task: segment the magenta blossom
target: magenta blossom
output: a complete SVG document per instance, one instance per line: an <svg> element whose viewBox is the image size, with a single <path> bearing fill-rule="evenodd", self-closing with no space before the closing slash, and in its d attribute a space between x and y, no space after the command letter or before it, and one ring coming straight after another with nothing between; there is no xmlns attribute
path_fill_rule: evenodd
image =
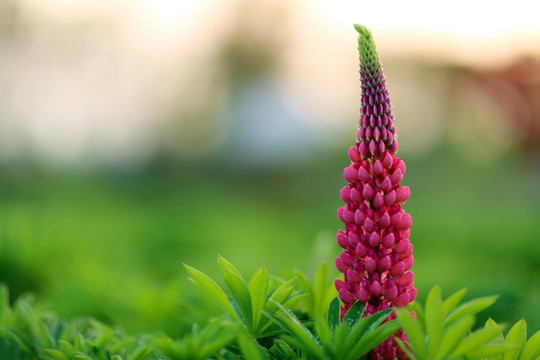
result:
<svg viewBox="0 0 540 360"><path fill-rule="evenodd" d="M359 34L360 72L362 93L359 123L356 144L349 149L348 156L352 163L344 169L344 176L349 184L340 190L340 197L347 205L338 209L338 216L345 224L345 230L338 230L337 243L344 249L335 262L337 269L344 274L344 281L336 280L335 284L342 302L342 316L356 300L366 303L366 316L392 306L401 308L407 306L416 296L411 268L413 264L413 247L409 240L412 217L400 207L410 197L410 188L400 184L406 169L405 162L396 156L398 145L392 110L381 63L370 31L363 26L354 25ZM372 351L372 359L382 359L407 358L400 351L393 339L389 339Z"/></svg>

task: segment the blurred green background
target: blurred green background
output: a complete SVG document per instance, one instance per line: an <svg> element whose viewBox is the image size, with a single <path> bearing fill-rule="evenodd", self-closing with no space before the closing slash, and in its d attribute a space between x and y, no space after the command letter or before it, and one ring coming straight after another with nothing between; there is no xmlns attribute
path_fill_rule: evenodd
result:
<svg viewBox="0 0 540 360"><path fill-rule="evenodd" d="M373 30L385 68L398 129L401 155L408 167L403 183L411 187L411 197L404 207L414 217L410 240L414 244L415 282L422 300L433 285L440 284L445 295L468 286L468 297L499 294L499 301L487 312L497 321L510 323L525 317L531 331L540 329L540 189L540 67L538 43L540 28L521 7L516 23L508 23L508 33L474 33L476 27L486 30L498 17L508 19L507 9L493 8L495 20L463 19L468 32L453 33L451 23L410 18L389 26L383 16L351 2L329 12L323 2L289 4L273 1L205 1L198 5L185 5L172 1L140 1L128 10L121 0L102 6L81 0L75 4L52 0L46 7L38 1L7 0L0 4L0 281L7 283L14 297L28 291L66 319L87 314L131 330L181 332L197 317L196 290L187 282L183 262L219 278L216 257L221 254L248 274L264 264L274 274L288 279L295 268L311 273L322 260L330 264L339 253L334 234L342 226L336 216L348 147L354 143L359 102L356 38L351 22L363 22ZM452 47L436 45L451 38Z"/></svg>

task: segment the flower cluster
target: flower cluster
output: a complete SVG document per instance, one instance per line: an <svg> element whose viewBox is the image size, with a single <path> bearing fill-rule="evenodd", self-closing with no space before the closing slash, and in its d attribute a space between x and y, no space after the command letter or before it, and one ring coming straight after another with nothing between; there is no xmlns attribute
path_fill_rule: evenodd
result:
<svg viewBox="0 0 540 360"><path fill-rule="evenodd" d="M365 316L392 306L403 307L416 298L416 290L413 283L413 274L410 270L413 265L413 247L409 240L412 218L400 206L409 198L410 189L400 184L406 169L405 162L396 156L398 144L391 106L382 68L371 33L364 26L354 25L359 33L360 70L362 94L358 133L356 144L350 148L348 154L351 164L344 169L344 177L349 184L340 190L340 197L347 205L338 209L338 216L345 224L345 230L339 230L337 234L337 243L344 249L336 260L336 268L344 274L344 281L336 280L336 288L343 303L342 315L358 300L367 304ZM393 340L389 339L374 350L374 358L383 359L394 359L398 348Z"/></svg>

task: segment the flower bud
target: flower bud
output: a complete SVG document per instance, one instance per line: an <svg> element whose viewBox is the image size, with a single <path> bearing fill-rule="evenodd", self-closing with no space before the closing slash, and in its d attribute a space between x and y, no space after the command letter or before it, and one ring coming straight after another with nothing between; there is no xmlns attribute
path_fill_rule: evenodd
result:
<svg viewBox="0 0 540 360"><path fill-rule="evenodd" d="M346 285L345 282L339 279L336 279L334 282L335 287L338 292L341 289L346 289Z"/></svg>
<svg viewBox="0 0 540 360"><path fill-rule="evenodd" d="M408 238L404 238L396 245L395 250L396 252L401 254L402 253L406 252L410 243Z"/></svg>
<svg viewBox="0 0 540 360"><path fill-rule="evenodd" d="M390 180L393 186L394 185L399 184L401 181L403 176L401 170L402 169L397 169L397 170L393 172L390 176Z"/></svg>
<svg viewBox="0 0 540 360"><path fill-rule="evenodd" d="M413 272L409 271L410 272L407 272L400 277L397 282L398 284L403 286L406 287L413 282L413 278L414 278Z"/></svg>
<svg viewBox="0 0 540 360"><path fill-rule="evenodd" d="M352 188L349 192L349 198L353 203L357 204L363 201L363 200L360 190L359 192L356 188Z"/></svg>
<svg viewBox="0 0 540 360"><path fill-rule="evenodd" d="M343 303L350 304L354 303L356 300L355 296L347 290L345 289L340 289L338 292L340 298Z"/></svg>
<svg viewBox="0 0 540 360"><path fill-rule="evenodd" d="M375 231L373 231L369 236L368 242L369 242L370 247L374 248L377 247L380 243L380 235Z"/></svg>
<svg viewBox="0 0 540 360"><path fill-rule="evenodd" d="M335 260L335 265L339 272L344 273L347 269L347 268L343 263L340 257L337 257Z"/></svg>
<svg viewBox="0 0 540 360"><path fill-rule="evenodd" d="M409 198L410 194L410 190L408 186L401 186L396 192L396 203L401 204L402 204Z"/></svg>
<svg viewBox="0 0 540 360"><path fill-rule="evenodd" d="M410 297L408 293L406 292L402 294L396 299L395 298L394 304L396 307L401 308L406 307L409 303Z"/></svg>
<svg viewBox="0 0 540 360"><path fill-rule="evenodd" d="M386 256L378 260L378 267L381 272L383 272L388 271L391 267L391 261L389 256Z"/></svg>
<svg viewBox="0 0 540 360"><path fill-rule="evenodd" d="M348 239L346 234L342 229L338 230L336 238L337 240L338 245L343 248L346 249L348 245Z"/></svg>
<svg viewBox="0 0 540 360"><path fill-rule="evenodd" d="M347 236L348 238L348 244L354 247L359 243L360 239L360 237L353 231L349 231Z"/></svg>
<svg viewBox="0 0 540 360"><path fill-rule="evenodd" d="M383 195L379 192L378 192L374 195L373 202L372 200L373 207L377 209L382 207L383 205L384 207L384 200Z"/></svg>
<svg viewBox="0 0 540 360"><path fill-rule="evenodd" d="M346 203L350 202L351 198L350 196L351 194L351 190L347 185L340 190L340 198Z"/></svg>
<svg viewBox="0 0 540 360"><path fill-rule="evenodd" d="M346 252L344 251L340 253L340 258L345 266L350 267L352 266L354 259L355 258Z"/></svg>
<svg viewBox="0 0 540 360"><path fill-rule="evenodd" d="M366 159L370 156L368 147L365 141L363 141L358 145L358 149L359 153L360 154L362 159Z"/></svg>
<svg viewBox="0 0 540 360"><path fill-rule="evenodd" d="M414 258L411 254L411 256L407 257L408 258L404 260L404 271L407 271L411 269L414 264Z"/></svg>
<svg viewBox="0 0 540 360"><path fill-rule="evenodd" d="M392 155L388 152L386 152L383 159L382 163L384 168L389 169L392 167L393 161Z"/></svg>
<svg viewBox="0 0 540 360"><path fill-rule="evenodd" d="M383 172L384 169L382 163L377 159L376 159L373 164L373 172L375 176L380 176Z"/></svg>
<svg viewBox="0 0 540 360"><path fill-rule="evenodd" d="M365 184L365 185L362 190L362 196L365 200L369 201L374 198L372 197L376 194L375 193L373 189L369 184Z"/></svg>
<svg viewBox="0 0 540 360"><path fill-rule="evenodd" d="M399 276L404 272L405 266L404 262L402 261L400 261L393 265L390 270L390 274L395 277L398 276Z"/></svg>
<svg viewBox="0 0 540 360"><path fill-rule="evenodd" d="M343 209L342 217L342 221L348 224L353 224L354 222L354 213L346 207L345 207L341 209ZM339 217L339 212L338 215Z"/></svg>
<svg viewBox="0 0 540 360"><path fill-rule="evenodd" d="M380 128L376 127L375 128L373 131L373 137L375 140L375 141L379 142L380 138L381 138L381 134L379 129Z"/></svg>
<svg viewBox="0 0 540 360"><path fill-rule="evenodd" d="M366 183L368 182L370 178L370 174L369 173L364 166L360 166L358 170L358 177L361 182Z"/></svg>
<svg viewBox="0 0 540 360"><path fill-rule="evenodd" d="M390 232L384 236L382 240L382 244L385 248L390 249L394 244L394 234L391 232Z"/></svg>
<svg viewBox="0 0 540 360"><path fill-rule="evenodd" d="M381 228L385 229L389 227L390 223L390 215L386 212L384 212L383 215L380 216L379 220L379 224ZM392 245L393 243L393 235L392 237ZM391 247L392 246L387 246L387 248ZM384 245L384 241L383 239L383 243Z"/></svg>
<svg viewBox="0 0 540 360"><path fill-rule="evenodd" d="M398 227L397 225L397 229L401 231L402 231L406 229L410 228L410 227L412 223L412 218L410 215L410 214L405 213L401 218L401 220Z"/></svg>
<svg viewBox="0 0 540 360"><path fill-rule="evenodd" d="M358 257L360 258L364 258L366 255L367 257L368 249L365 245L360 242L356 245L356 250L355 248Z"/></svg>
<svg viewBox="0 0 540 360"><path fill-rule="evenodd" d="M379 282L375 281L371 284L370 289L370 291L373 296L377 296L381 295L382 291L382 288Z"/></svg>
<svg viewBox="0 0 540 360"><path fill-rule="evenodd" d="M361 274L357 272L352 269L348 269L346 272L345 276L348 283L349 282L355 284L359 284L362 279L362 274Z"/></svg>
<svg viewBox="0 0 540 360"><path fill-rule="evenodd" d="M364 287L360 287L357 292L356 294L359 301L365 303L367 303L369 300L371 296L370 292L365 288Z"/></svg>
<svg viewBox="0 0 540 360"><path fill-rule="evenodd" d="M360 155L357 150L355 146L353 146L349 148L348 155L349 159L354 163L358 162L362 159L360 159Z"/></svg>
<svg viewBox="0 0 540 360"><path fill-rule="evenodd" d="M367 142L368 140L368 143L371 139L372 141L373 135L373 131L371 127L367 127L365 133L365 138ZM373 116L372 117L373 119Z"/></svg>
<svg viewBox="0 0 540 360"><path fill-rule="evenodd" d="M411 256L413 251L413 247L412 244L409 243L409 244L406 251L398 256L400 260L404 260L406 259L410 256Z"/></svg>
<svg viewBox="0 0 540 360"><path fill-rule="evenodd" d="M368 146L369 152L372 155L370 156L375 156L377 152L377 146L376 142L372 139L369 144Z"/></svg>
<svg viewBox="0 0 540 360"><path fill-rule="evenodd" d="M384 177L383 181L382 181L380 186L382 191L386 194L389 193L392 188L392 185L390 180L389 177Z"/></svg>
<svg viewBox="0 0 540 360"><path fill-rule="evenodd" d="M366 271L370 272L374 272L375 271L377 267L377 263L375 259L371 257L368 256L365 261L365 267Z"/></svg>
<svg viewBox="0 0 540 360"><path fill-rule="evenodd" d="M395 190L391 190L391 191L387 193L384 197L384 202L386 206L390 206L390 205L394 204L396 198L396 194Z"/></svg>
<svg viewBox="0 0 540 360"><path fill-rule="evenodd" d="M375 223L370 217L366 217L364 221L363 227L366 232L371 233L375 228Z"/></svg>
<svg viewBox="0 0 540 360"><path fill-rule="evenodd" d="M401 221L401 213L398 212L392 215L391 216L391 225L395 227L398 227L400 225Z"/></svg>

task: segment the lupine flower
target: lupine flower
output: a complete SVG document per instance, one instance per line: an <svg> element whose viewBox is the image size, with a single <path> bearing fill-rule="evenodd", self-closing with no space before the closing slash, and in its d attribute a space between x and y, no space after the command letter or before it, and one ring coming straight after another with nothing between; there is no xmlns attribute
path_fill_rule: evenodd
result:
<svg viewBox="0 0 540 360"><path fill-rule="evenodd" d="M344 177L349 184L340 190L340 197L347 205L338 209L338 216L345 224L345 230L337 230L337 243L344 249L335 262L337 269L344 274L344 281L336 280L335 285L343 304L341 310L343 316L356 300L366 303L366 316L391 306L403 308L416 297L411 268L414 262L412 254L413 247L409 240L412 220L410 215L403 210L401 206L410 196L410 187L400 185L406 170L405 162L397 157L398 143L392 110L381 63L370 30L360 25L354 25L359 34L358 40L360 57L361 98L360 116L356 144L349 149L348 154L351 164L344 169ZM390 338L372 351L372 359L406 359L394 340ZM404 338L404 334L400 333L396 335Z"/></svg>

